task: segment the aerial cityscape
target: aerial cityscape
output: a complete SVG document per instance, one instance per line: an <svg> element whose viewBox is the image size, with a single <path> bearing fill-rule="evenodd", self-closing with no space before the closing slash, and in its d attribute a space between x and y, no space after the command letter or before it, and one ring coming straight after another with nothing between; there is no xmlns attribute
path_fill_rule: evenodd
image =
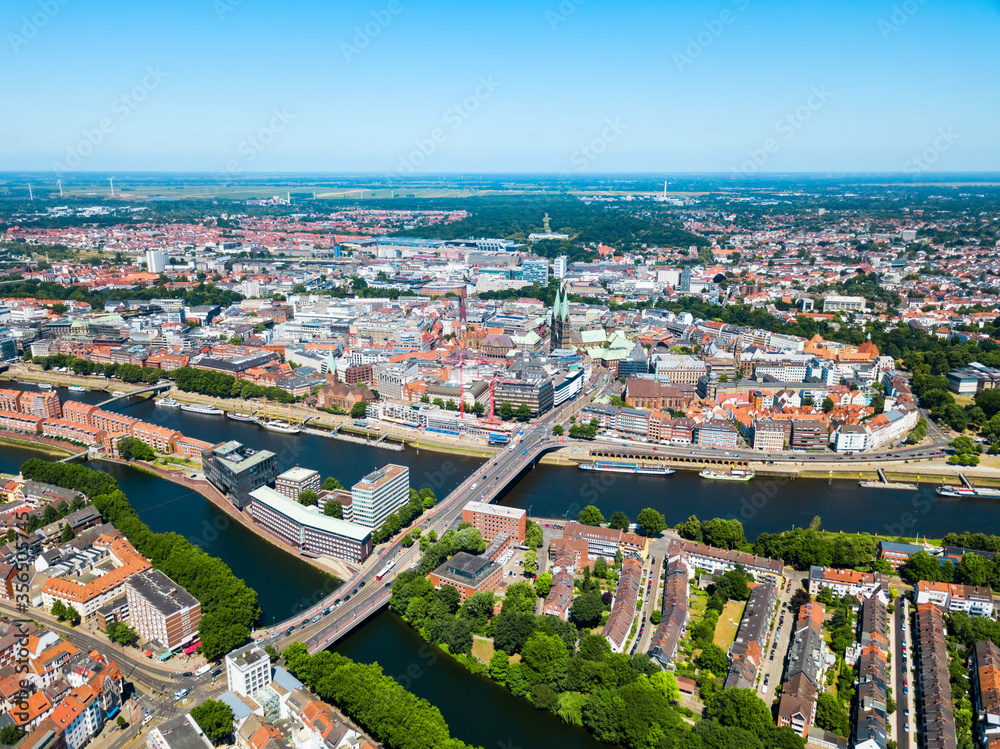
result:
<svg viewBox="0 0 1000 749"><path fill-rule="evenodd" d="M204 0L161 4L15 0L0 10L9 103L0 126L0 626L0 745L22 749L601 749L999 749L1000 717L1000 153L996 137L997 3L724 1L708 5L526 0L482 8L443 0L267 4Z"/></svg>

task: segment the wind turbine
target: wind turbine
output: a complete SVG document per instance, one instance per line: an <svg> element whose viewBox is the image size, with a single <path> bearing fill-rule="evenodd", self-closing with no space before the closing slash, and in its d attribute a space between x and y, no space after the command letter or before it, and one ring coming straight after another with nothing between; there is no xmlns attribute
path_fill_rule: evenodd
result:
<svg viewBox="0 0 1000 749"><path fill-rule="evenodd" d="M33 196L32 187L30 183L26 186L28 187L29 195L29 200L33 202Z"/></svg>
<svg viewBox="0 0 1000 749"><path fill-rule="evenodd" d="M110 178L109 179L110 187L110 191L111 197L114 197L114 190L113 181L116 177L112 177Z"/></svg>
<svg viewBox="0 0 1000 749"><path fill-rule="evenodd" d="M62 185L61 180L57 180L57 184L59 189L61 199L63 196L64 198Z"/></svg>

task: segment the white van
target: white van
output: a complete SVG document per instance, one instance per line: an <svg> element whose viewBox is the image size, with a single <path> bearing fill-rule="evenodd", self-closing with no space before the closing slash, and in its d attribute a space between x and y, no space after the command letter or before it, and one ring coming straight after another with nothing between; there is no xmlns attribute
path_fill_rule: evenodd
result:
<svg viewBox="0 0 1000 749"><path fill-rule="evenodd" d="M194 677L198 677L209 672L212 668L210 664L207 664L201 667L199 667L194 673Z"/></svg>

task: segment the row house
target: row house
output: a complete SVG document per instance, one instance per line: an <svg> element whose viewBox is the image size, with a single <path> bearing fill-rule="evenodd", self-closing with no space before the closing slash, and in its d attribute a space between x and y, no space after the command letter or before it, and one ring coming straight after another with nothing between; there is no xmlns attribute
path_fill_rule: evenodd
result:
<svg viewBox="0 0 1000 749"><path fill-rule="evenodd" d="M788 656L788 662L777 714L777 725L789 727L806 739L815 721L818 697L823 688L824 676L828 668L835 660L823 639L822 626L825 609L820 603L810 603L802 606L798 615L792 642Z"/></svg>
<svg viewBox="0 0 1000 749"><path fill-rule="evenodd" d="M757 674L766 652L766 643L771 620L777 604L777 589L773 584L765 583L753 588L743 614L735 641L730 650L731 666L724 683L725 688L737 688L752 689L756 681Z"/></svg>
<svg viewBox="0 0 1000 749"><path fill-rule="evenodd" d="M992 641L986 640L976 644L973 651L972 672L972 681L974 697L974 707L977 717L976 722L978 737L983 747L994 746L993 742L1000 740L1000 649Z"/></svg>
<svg viewBox="0 0 1000 749"><path fill-rule="evenodd" d="M881 592L888 594L889 576L882 573L866 573L848 569L837 569L820 567L815 565L810 567L809 578L809 595L816 596L823 588L830 588L838 598L848 594L862 600L876 593Z"/></svg>
<svg viewBox="0 0 1000 749"><path fill-rule="evenodd" d="M705 571L713 575L724 573L740 566L753 575L757 582L769 582L777 586L782 579L784 566L783 561L758 556L735 550L725 550L690 541L675 541L671 543L670 555L681 554L688 566Z"/></svg>
<svg viewBox="0 0 1000 749"><path fill-rule="evenodd" d="M60 419L46 419L41 423L43 436L66 440L85 445L89 447L101 445L108 432L104 430Z"/></svg>
<svg viewBox="0 0 1000 749"><path fill-rule="evenodd" d="M626 558L623 563L610 614L601 635L607 639L613 652L620 653L625 650L633 621L636 615L637 605L641 599L642 589L643 563L635 558Z"/></svg>
<svg viewBox="0 0 1000 749"><path fill-rule="evenodd" d="M7 431L30 434L41 434L42 424L45 420L44 417L26 415L14 412L4 411L0 413L0 429Z"/></svg>
<svg viewBox="0 0 1000 749"><path fill-rule="evenodd" d="M936 749L957 749L957 738L949 670L949 661L942 609L932 603L918 603L916 617L916 669L918 675L916 681L916 695L920 705L918 712L922 725L924 745Z"/></svg>
<svg viewBox="0 0 1000 749"><path fill-rule="evenodd" d="M587 542L589 557L594 558L601 556L613 559L619 550L625 555L634 554L645 560L648 554L648 541L646 537L616 529L585 525L574 521L566 524L563 533L564 538L583 540Z"/></svg>
<svg viewBox="0 0 1000 749"><path fill-rule="evenodd" d="M651 639L648 655L665 669L672 670L677 650L686 630L689 617L689 571L679 553L668 558L665 575L661 608L661 619Z"/></svg>
<svg viewBox="0 0 1000 749"><path fill-rule="evenodd" d="M160 453L172 453L177 442L182 436L179 431L138 421L132 425L130 432L132 437L141 441Z"/></svg>
<svg viewBox="0 0 1000 749"><path fill-rule="evenodd" d="M567 620L574 593L575 572L588 563L588 549L585 541L570 539L551 539L549 554L554 558L551 567L552 585L543 605L543 614L557 616L563 620Z"/></svg>
<svg viewBox="0 0 1000 749"><path fill-rule="evenodd" d="M991 588L939 582L918 581L915 586L915 599L917 604L930 603L950 612L961 611L973 616L983 616L992 617L994 610L994 603Z"/></svg>

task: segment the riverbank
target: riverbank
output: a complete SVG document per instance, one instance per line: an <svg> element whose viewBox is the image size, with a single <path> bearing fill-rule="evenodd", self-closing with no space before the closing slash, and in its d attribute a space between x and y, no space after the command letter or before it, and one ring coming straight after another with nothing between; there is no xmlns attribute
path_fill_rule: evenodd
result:
<svg viewBox="0 0 1000 749"><path fill-rule="evenodd" d="M30 448L44 454L61 459L79 452L84 448L74 449L68 445L41 437L35 437L9 432L0 432L0 444L5 444L13 446Z"/></svg>

